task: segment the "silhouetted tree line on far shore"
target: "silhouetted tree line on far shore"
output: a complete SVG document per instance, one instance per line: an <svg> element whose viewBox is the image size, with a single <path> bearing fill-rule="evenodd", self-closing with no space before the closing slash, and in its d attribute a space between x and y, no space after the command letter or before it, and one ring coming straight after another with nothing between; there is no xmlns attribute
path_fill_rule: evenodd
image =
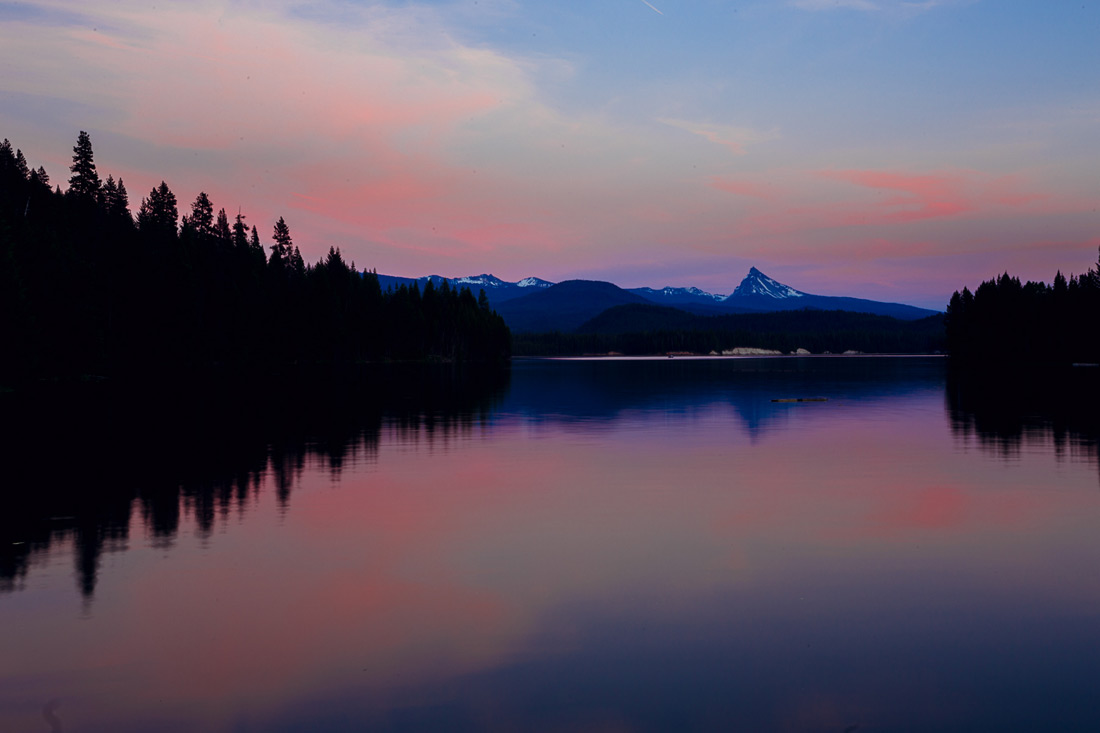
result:
<svg viewBox="0 0 1100 733"><path fill-rule="evenodd" d="M838 311L805 310L701 317L682 314L684 323L674 322L663 328L647 329L631 316L634 311L652 312L652 307L625 305L611 309L598 317L603 324L609 324L608 331L586 332L587 325L575 333L514 334L514 350L517 355L553 356L585 353L600 354L614 352L630 356L683 352L702 354L740 347L754 347L790 353L801 348L816 354L849 351L904 354L941 352L943 348L943 316L937 315L915 321L903 321L885 316Z"/></svg>
<svg viewBox="0 0 1100 733"><path fill-rule="evenodd" d="M509 357L510 336L503 320L489 308L488 299L445 285L382 291L374 272L361 273L334 247L316 264L306 264L283 217L274 224L271 244L263 244L259 230L239 211L231 217L201 191L181 218L177 198L164 181L152 189L132 216L128 192L122 179L99 179L88 134L81 132L74 150L67 192L54 185L44 168L30 169L23 154L6 140L0 145L0 341L0 377L10 379L45 376L100 375L204 365L337 364L389 360L496 360Z"/></svg>
<svg viewBox="0 0 1100 733"><path fill-rule="evenodd" d="M954 360L961 362L998 362L1054 365L1100 362L1100 342L1095 333L1096 324L1100 323L1100 260L1083 275L1066 278L1059 270L1050 286L1042 282L1022 282L1006 273L980 284L972 294L967 287L952 295L946 311L946 334L948 351Z"/></svg>

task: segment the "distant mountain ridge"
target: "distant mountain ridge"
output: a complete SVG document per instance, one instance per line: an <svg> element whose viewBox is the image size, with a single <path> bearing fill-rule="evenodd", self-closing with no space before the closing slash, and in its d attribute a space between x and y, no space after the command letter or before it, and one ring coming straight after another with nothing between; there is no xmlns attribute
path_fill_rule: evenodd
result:
<svg viewBox="0 0 1100 733"><path fill-rule="evenodd" d="M723 304L761 312L808 309L821 310L837 310L887 316L904 320L915 320L935 315L938 311L902 304L839 296L823 296L803 292L774 280L753 267L732 293L723 300Z"/></svg>
<svg viewBox="0 0 1100 733"><path fill-rule="evenodd" d="M565 281L522 297L509 300L495 306L497 313L504 318L510 329L517 332L571 332L608 309L623 305L647 305L648 301L609 282L578 280Z"/></svg>
<svg viewBox="0 0 1100 733"><path fill-rule="evenodd" d="M469 287L476 296L479 290L484 289L494 307L502 302L551 287L554 283L535 277L528 277L516 282L507 282L491 274L486 273L481 275L451 278L435 275L424 276L419 278L409 278L386 275L377 275L382 290L392 287L396 289L402 285L409 287L415 283L422 290L429 280L437 288L445 281L452 287Z"/></svg>
<svg viewBox="0 0 1100 733"><path fill-rule="evenodd" d="M414 279L382 275L378 276L382 288L417 285L422 289L430 280L437 288L445 281L452 287L469 287L476 293L483 288L491 304L515 332L549 331L572 331L610 307L642 303L648 303L671 307L699 316L801 310L839 310L885 316L906 320L922 319L939 312L910 305L847 297L816 295L804 292L770 278L753 266L729 295L711 293L695 287L634 288L624 289L608 282L584 280L569 280L557 284L531 276L517 282L507 282L490 274L453 278L432 275Z"/></svg>
<svg viewBox="0 0 1100 733"><path fill-rule="evenodd" d="M715 294L693 287L667 287L656 289L645 287L628 289L632 292L654 302L662 304L674 304L678 303L691 304L699 303L706 304L718 304L725 300L728 296L721 294Z"/></svg>

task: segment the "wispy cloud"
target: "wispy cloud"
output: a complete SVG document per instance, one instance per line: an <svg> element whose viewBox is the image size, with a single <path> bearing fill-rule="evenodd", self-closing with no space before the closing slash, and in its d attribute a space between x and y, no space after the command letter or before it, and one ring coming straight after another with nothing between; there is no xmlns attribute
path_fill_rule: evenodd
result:
<svg viewBox="0 0 1100 733"><path fill-rule="evenodd" d="M997 207L1022 207L1047 199L1045 195L1022 190L1022 181L1012 176L993 177L977 171L941 171L928 174L915 174L906 172L871 170L829 170L818 173L824 178L848 183L887 194L869 204L847 212L836 212L831 220L838 226L857 226L872 223L903 223L927 219L949 218L973 212L986 212Z"/></svg>
<svg viewBox="0 0 1100 733"><path fill-rule="evenodd" d="M710 180L711 188L757 200L755 213L740 219L740 234L747 237L805 235L815 231L868 229L889 237L903 231L921 231L920 222L992 222L1010 212L1019 216L1040 216L1048 213L1081 211L1086 203L1036 189L1035 183L1018 175L995 175L976 170L946 169L918 173L893 170L846 170L803 171L779 189L754 181L716 177Z"/></svg>
<svg viewBox="0 0 1100 733"><path fill-rule="evenodd" d="M725 147L736 155L745 155L745 145L760 143L777 139L781 136L776 129L763 131L752 128L720 124L697 122L687 120L670 118L658 118L657 122L681 129L704 138L711 142Z"/></svg>

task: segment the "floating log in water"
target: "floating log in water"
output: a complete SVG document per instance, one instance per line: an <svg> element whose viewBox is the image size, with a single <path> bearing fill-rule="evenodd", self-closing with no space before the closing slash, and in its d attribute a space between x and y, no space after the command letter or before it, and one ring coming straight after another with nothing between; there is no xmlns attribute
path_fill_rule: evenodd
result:
<svg viewBox="0 0 1100 733"><path fill-rule="evenodd" d="M828 398L824 397L810 397L806 398L784 398L772 399L771 402L778 403L801 402L821 402L828 401Z"/></svg>

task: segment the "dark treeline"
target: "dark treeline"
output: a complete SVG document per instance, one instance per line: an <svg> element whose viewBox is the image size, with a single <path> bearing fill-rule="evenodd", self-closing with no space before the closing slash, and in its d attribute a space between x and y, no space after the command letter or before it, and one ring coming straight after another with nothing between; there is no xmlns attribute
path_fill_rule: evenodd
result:
<svg viewBox="0 0 1100 733"><path fill-rule="evenodd" d="M453 438L486 424L508 386L507 365L378 364L362 366L293 368L259 376L200 375L167 391L161 381L124 380L89 384L47 384L0 396L0 457L4 490L0 492L0 593L20 588L34 564L57 544L72 541L77 582L84 597L92 597L104 552L127 547L135 514L151 540L168 547L188 522L200 536L209 537L219 523L245 515L267 490L284 510L290 511L292 494L307 465L321 466L336 477L350 462L376 461L379 443L390 430L406 440L413 434L444 446ZM310 384L309 389L286 389L286 384Z"/></svg>
<svg viewBox="0 0 1100 733"><path fill-rule="evenodd" d="M996 360L1003 363L1064 365L1076 362L1100 363L1100 343L1095 330L1100 320L1100 262L1083 275L1066 278L1059 270L1050 286L1040 282L1021 282L1018 278L1005 274L982 283L972 294L968 288L953 294L948 305L946 320L947 347L951 357L960 362L980 362Z"/></svg>
<svg viewBox="0 0 1100 733"><path fill-rule="evenodd" d="M617 352L626 355L660 354L680 351L705 354L740 347L765 348L789 353L801 348L814 353L854 351L869 353L934 353L943 349L943 317L938 315L915 321L903 321L889 317L839 311L807 310L752 314L738 314L706 317L677 312L672 321L648 330L634 327L637 322L661 323L661 319L653 319L653 310L674 311L657 307L625 305L610 309L575 333L517 334L513 337L516 355L560 355Z"/></svg>
<svg viewBox="0 0 1100 733"><path fill-rule="evenodd" d="M494 360L508 357L510 336L504 323L489 307L487 298L445 286L382 291L374 273L360 273L334 248L316 264L305 263L284 219L279 218L266 245L256 225L249 225L244 214L218 210L204 191L182 206L164 181L142 199L134 217L125 183L110 176L101 181L87 133L79 133L66 193L40 168L31 170L23 154L5 140L0 146L0 340L6 346L0 356L0 378L120 373L204 365L332 364L387 360Z"/></svg>

